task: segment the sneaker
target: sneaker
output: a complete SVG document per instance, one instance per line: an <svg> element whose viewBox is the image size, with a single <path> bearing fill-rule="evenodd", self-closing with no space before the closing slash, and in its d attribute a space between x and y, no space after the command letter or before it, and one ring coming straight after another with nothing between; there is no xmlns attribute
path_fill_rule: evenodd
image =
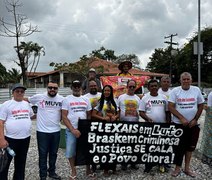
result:
<svg viewBox="0 0 212 180"><path fill-rule="evenodd" d="M61 177L55 173L51 174L49 174L49 177L53 179L56 179L61 180Z"/></svg>

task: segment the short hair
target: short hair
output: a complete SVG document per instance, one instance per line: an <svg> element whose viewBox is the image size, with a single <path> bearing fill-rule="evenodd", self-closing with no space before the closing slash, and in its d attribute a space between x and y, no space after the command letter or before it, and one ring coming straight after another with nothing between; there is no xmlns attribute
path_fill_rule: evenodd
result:
<svg viewBox="0 0 212 180"><path fill-rule="evenodd" d="M156 79L152 79L148 81L148 83L147 87L149 88L149 87L151 83L155 83L155 81L158 85L158 81Z"/></svg>
<svg viewBox="0 0 212 180"><path fill-rule="evenodd" d="M192 75L188 72L183 72L182 74L181 72L180 79L181 81L182 79L182 77L185 76L189 76L191 79L192 81Z"/></svg>
<svg viewBox="0 0 212 180"><path fill-rule="evenodd" d="M59 84L54 80L52 80L47 83L50 83Z"/></svg>
<svg viewBox="0 0 212 180"><path fill-rule="evenodd" d="M89 79L88 84L92 81L94 81L97 85L97 81L94 79Z"/></svg>
<svg viewBox="0 0 212 180"><path fill-rule="evenodd" d="M127 87L129 83L130 82L132 81L135 82L136 87L137 86L137 82L133 79L129 79L127 82Z"/></svg>
<svg viewBox="0 0 212 180"><path fill-rule="evenodd" d="M163 76L160 81L164 80L168 80L171 81L171 78L168 76Z"/></svg>

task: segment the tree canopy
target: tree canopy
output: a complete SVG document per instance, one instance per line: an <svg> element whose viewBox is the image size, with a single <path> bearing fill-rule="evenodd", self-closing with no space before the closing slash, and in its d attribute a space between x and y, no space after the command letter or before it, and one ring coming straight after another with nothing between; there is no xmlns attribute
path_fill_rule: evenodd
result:
<svg viewBox="0 0 212 180"><path fill-rule="evenodd" d="M20 81L21 75L19 71L17 69L13 68L9 70L7 70L5 66L3 66L0 62L0 87L7 87L7 84L10 83L16 83Z"/></svg>
<svg viewBox="0 0 212 180"><path fill-rule="evenodd" d="M188 43L184 44L184 45L181 49L177 49L177 53L178 52L176 56L171 56L171 51L169 47L164 49L162 48L155 49L153 53L150 58L150 62L147 64L147 68L150 72L165 73L169 74L170 68L170 61L171 63L172 73L173 83L174 83L178 82L180 74L185 71L190 72L192 75L193 80L195 83L198 79L198 62L197 55L194 55L193 50L193 43L198 41L197 40L197 33L195 33L193 37L191 37ZM201 78L202 82L211 83L212 83L212 70L211 72L212 66L212 28L210 27L203 29L201 32L201 40L203 43L203 55L201 55Z"/></svg>
<svg viewBox="0 0 212 180"><path fill-rule="evenodd" d="M26 20L28 20L27 16L22 14L18 12L18 10L22 5L19 0L6 0L5 3L8 14L12 16L13 21L7 21L2 17L0 17L0 36L14 38L16 39L16 45L14 46L18 57L18 63L16 63L20 66L24 84L27 85L27 74L26 76L28 61L27 55L25 56L22 52L23 48L23 44L20 43L20 38L29 36L34 33L36 32L40 32L37 27L38 26L33 26ZM34 67L36 67L39 61L36 62ZM38 55L34 54L34 57L38 57Z"/></svg>
<svg viewBox="0 0 212 180"><path fill-rule="evenodd" d="M123 54L119 56L117 56L115 55L115 51L110 49L107 49L103 46L96 50L94 50L88 55L83 55L81 56L79 61L75 63L66 63L68 62L62 63L57 63L51 62L49 65L55 68L53 69L56 70L67 70L71 72L76 73L80 72L82 74L86 76L87 73L90 67L89 65L92 58L99 58L105 60L110 61L116 64L118 64L122 62L127 60L132 62L133 66L140 69L140 62L138 56L134 54ZM104 67L100 65L97 67L96 68L97 72L104 72Z"/></svg>

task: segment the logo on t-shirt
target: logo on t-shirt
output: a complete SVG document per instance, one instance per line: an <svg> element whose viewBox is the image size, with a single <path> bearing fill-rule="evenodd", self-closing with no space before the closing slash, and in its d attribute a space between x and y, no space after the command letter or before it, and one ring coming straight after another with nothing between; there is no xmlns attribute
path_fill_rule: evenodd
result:
<svg viewBox="0 0 212 180"><path fill-rule="evenodd" d="M24 119L28 119L29 117L29 112L30 114L29 110L25 109L26 110L14 110L13 109L12 114L14 118L14 119L19 120Z"/></svg>
<svg viewBox="0 0 212 180"><path fill-rule="evenodd" d="M166 101L164 100L152 100L148 101L148 104L155 105L165 105L166 103Z"/></svg>
<svg viewBox="0 0 212 180"><path fill-rule="evenodd" d="M126 108L125 111L125 116L130 116L137 117L138 116L137 111L138 104L136 100L125 100L124 103Z"/></svg>
<svg viewBox="0 0 212 180"><path fill-rule="evenodd" d="M43 101L40 102L40 104L42 108L47 107L62 107L62 102L48 101L43 100Z"/></svg>

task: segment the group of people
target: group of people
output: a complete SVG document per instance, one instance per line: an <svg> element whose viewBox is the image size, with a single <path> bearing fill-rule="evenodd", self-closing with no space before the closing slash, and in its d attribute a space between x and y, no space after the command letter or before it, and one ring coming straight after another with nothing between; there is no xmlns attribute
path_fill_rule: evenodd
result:
<svg viewBox="0 0 212 180"><path fill-rule="evenodd" d="M121 95L116 99L113 94L113 87L107 84L101 89L99 82L95 77L95 69L92 68L90 72L92 78L88 79L83 83L78 80L73 80L71 86L72 94L64 98L58 94L58 84L54 82L49 82L47 88L47 92L43 94L37 94L31 97L25 98L24 95L26 88L20 84L15 84L12 89L13 99L5 102L0 109L0 148L5 148L9 146L15 151L16 155L14 158L14 180L23 180L25 175L25 168L27 153L30 141L30 133L31 119L35 117L28 102L32 104L37 104L38 108L37 115L37 139L39 158L39 175L41 180L45 180L48 176L54 179L62 179L56 172L56 163L60 137L60 121L62 120L66 127L66 150L65 155L69 162L71 170L70 175L71 180L77 179L77 172L75 164L76 150L76 142L82 133L78 130L78 123L79 119L86 119L99 120L107 122L121 121L134 122L139 122L140 117L150 123L170 123L181 124L186 127L185 131L187 139L186 147L183 147L176 155L175 162L176 166L171 175L175 177L181 173L181 168L184 156L185 162L184 173L192 177L196 177L196 175L190 168L191 155L195 148L197 143L199 133L198 120L202 112L204 100L201 92L198 87L191 86L192 78L191 74L187 72L182 73L180 77L181 86L174 88L170 91L170 77L163 77L161 80L161 88L159 88L159 84L157 80L153 79L149 80L148 85L149 92L140 99L135 93L137 82L132 79L127 82L126 93ZM110 164L110 166L106 165L102 165L103 173L105 176L109 176L109 169L116 173L116 164ZM86 165L86 176L95 180L95 166ZM0 176L2 180L7 180L9 166L11 162L12 158L8 153L9 161L4 171L0 172ZM144 172L149 172L154 165L146 163ZM122 64L121 69L130 69L130 64ZM130 168L135 169L139 168L137 164L130 164ZM123 171L129 167L125 164L120 165ZM128 72L124 71L120 73L128 74Z"/></svg>
<svg viewBox="0 0 212 180"><path fill-rule="evenodd" d="M37 139L39 159L39 174L41 180L45 180L47 177L47 175L53 179L61 179L61 177L55 173L56 168L55 166L57 157L57 153L59 145L60 137L60 131L61 111L62 103L64 98L58 94L58 84L54 82L48 82L47 92L43 94L37 94L31 97L25 98L24 96L26 88L22 84L16 83L12 88L12 92L13 98L3 103L0 109L0 148L5 148L8 146L13 149L16 155L14 157L14 169L13 180L24 180L25 176L25 171L26 159L30 141L31 129L31 119L37 119ZM6 167L0 174L0 180L7 180L9 167L12 159L12 157L7 151L8 155L8 161ZM29 102L38 106L38 111L36 117L30 106ZM49 159L47 167L47 159Z"/></svg>

